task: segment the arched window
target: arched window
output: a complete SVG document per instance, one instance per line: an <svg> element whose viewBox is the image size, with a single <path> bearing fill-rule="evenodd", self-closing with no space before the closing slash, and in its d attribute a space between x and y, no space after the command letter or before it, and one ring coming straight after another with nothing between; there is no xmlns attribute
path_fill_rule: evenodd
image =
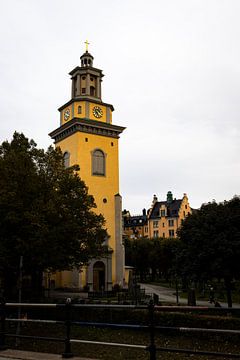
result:
<svg viewBox="0 0 240 360"><path fill-rule="evenodd" d="M63 156L64 162L64 167L67 168L70 166L70 153L66 151Z"/></svg>
<svg viewBox="0 0 240 360"><path fill-rule="evenodd" d="M105 155L103 151L98 149L97 149L92 152L92 174L95 175L101 176L105 176Z"/></svg>

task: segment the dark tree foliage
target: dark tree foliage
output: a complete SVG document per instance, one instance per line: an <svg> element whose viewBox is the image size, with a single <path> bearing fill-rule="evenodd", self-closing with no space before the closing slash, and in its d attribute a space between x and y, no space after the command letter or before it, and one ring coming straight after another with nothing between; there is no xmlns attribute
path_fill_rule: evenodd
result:
<svg viewBox="0 0 240 360"><path fill-rule="evenodd" d="M151 245L148 239L142 238L143 239L133 240L125 239L125 261L126 265L133 266L136 270L140 277L140 281L143 281L146 277L149 271L149 257Z"/></svg>
<svg viewBox="0 0 240 360"><path fill-rule="evenodd" d="M236 196L232 200L221 203L214 202L202 205L199 211L195 212L185 220L178 233L181 243L181 249L177 255L177 267L179 274L192 280L210 280L214 278L220 279L224 279L227 291L228 305L232 307L231 292L231 284L233 279L238 279L240 275L240 198Z"/></svg>
<svg viewBox="0 0 240 360"><path fill-rule="evenodd" d="M0 147L0 272L6 291L10 284L14 284L18 276L19 259L23 255L24 274L31 276L33 285L40 286L43 272L47 270L52 271L71 269L87 263L89 259L102 254L103 250L102 244L108 234L103 228L104 218L91 210L96 207L93 197L89 195L86 186L77 174L78 166L64 169L63 156L59 148L55 149L51 147L46 151L37 148L35 142L29 140L22 134L14 133L13 139L10 143L6 140Z"/></svg>
<svg viewBox="0 0 240 360"><path fill-rule="evenodd" d="M140 281L146 280L151 272L151 281L155 280L156 276L163 278L167 280L172 275L172 271L174 267L174 262L176 249L178 246L178 239L168 238L170 239L160 238L152 239L144 238L133 240L125 239L125 243L126 265L134 266L136 270L140 277Z"/></svg>

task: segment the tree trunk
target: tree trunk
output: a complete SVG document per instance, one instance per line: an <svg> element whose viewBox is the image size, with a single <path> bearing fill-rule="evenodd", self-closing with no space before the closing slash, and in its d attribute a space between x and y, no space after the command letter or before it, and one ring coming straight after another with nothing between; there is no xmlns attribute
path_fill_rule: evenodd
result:
<svg viewBox="0 0 240 360"><path fill-rule="evenodd" d="M151 279L152 283L153 282L155 281L156 273L156 268L152 268Z"/></svg>
<svg viewBox="0 0 240 360"><path fill-rule="evenodd" d="M224 279L225 283L226 291L227 295L227 299L228 307L231 308L232 308L232 287L231 280L229 279Z"/></svg>

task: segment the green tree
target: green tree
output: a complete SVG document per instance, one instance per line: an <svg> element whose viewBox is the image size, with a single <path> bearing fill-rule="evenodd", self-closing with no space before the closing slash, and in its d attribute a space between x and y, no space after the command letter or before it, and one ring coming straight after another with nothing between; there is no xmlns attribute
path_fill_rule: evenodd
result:
<svg viewBox="0 0 240 360"><path fill-rule="evenodd" d="M179 240L176 238L164 238L160 239L160 250L158 259L159 267L158 265L159 273L167 282L171 277L172 279L173 274L175 275L174 271L175 257L179 244Z"/></svg>
<svg viewBox="0 0 240 360"><path fill-rule="evenodd" d="M129 240L127 237L125 240L125 253L126 265L129 265L134 267L136 272L136 274L140 276L140 281L146 280L146 277L149 273L149 258L150 252L152 245L148 238L144 238Z"/></svg>
<svg viewBox="0 0 240 360"><path fill-rule="evenodd" d="M227 295L228 306L231 307L232 305L231 291L233 279L239 278L240 274L240 264L239 260L240 256L240 198L236 196L232 200L221 203L214 202L202 205L199 211L195 212L185 220L178 233L181 243L181 248L176 257L178 271L182 276L191 280L210 280L214 278L220 279L224 279Z"/></svg>
<svg viewBox="0 0 240 360"><path fill-rule="evenodd" d="M11 142L5 141L0 147L0 269L6 291L10 289L9 284L15 284L18 274L19 259L23 255L24 274L31 276L33 289L35 293L40 291L43 271L69 270L87 263L91 258L102 254L104 248L102 244L108 233L103 229L104 219L101 215L97 215L92 209L96 207L93 197L88 194L87 187L77 174L79 169L76 165L68 169L64 168L63 156L59 148L55 149L51 147L46 151L37 148L35 142L28 140L23 134L15 133Z"/></svg>
<svg viewBox="0 0 240 360"><path fill-rule="evenodd" d="M146 280L146 276L149 275L151 269L151 281L155 281L157 274L167 280L172 274L173 267L174 263L176 250L178 247L179 240L174 238L156 238L152 239L144 238L133 240L125 239L125 253L126 265L130 265L135 267L137 272L140 276L140 280Z"/></svg>

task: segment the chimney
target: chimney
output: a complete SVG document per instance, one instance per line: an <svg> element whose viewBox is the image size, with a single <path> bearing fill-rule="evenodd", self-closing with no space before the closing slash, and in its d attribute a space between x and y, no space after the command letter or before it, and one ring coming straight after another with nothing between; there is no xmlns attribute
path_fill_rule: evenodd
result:
<svg viewBox="0 0 240 360"><path fill-rule="evenodd" d="M153 199L151 207L153 208L155 204L158 200L157 196L154 194L153 197Z"/></svg>
<svg viewBox="0 0 240 360"><path fill-rule="evenodd" d="M170 204L173 200L173 196L171 191L168 191L167 196L167 203Z"/></svg>

